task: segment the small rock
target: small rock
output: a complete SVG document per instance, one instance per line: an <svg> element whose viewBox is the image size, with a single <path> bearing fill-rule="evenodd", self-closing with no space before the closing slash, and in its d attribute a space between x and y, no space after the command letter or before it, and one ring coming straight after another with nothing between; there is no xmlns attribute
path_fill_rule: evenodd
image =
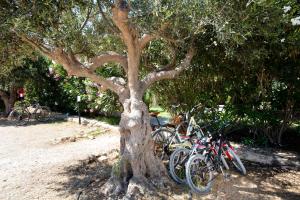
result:
<svg viewBox="0 0 300 200"><path fill-rule="evenodd" d="M107 156L100 156L98 159L99 163L100 162L104 161L108 159Z"/></svg>
<svg viewBox="0 0 300 200"><path fill-rule="evenodd" d="M89 135L88 138L92 140L93 139L95 139L95 137L91 135Z"/></svg>
<svg viewBox="0 0 300 200"><path fill-rule="evenodd" d="M90 123L86 120L83 120L82 125L86 125L85 126L89 124Z"/></svg>
<svg viewBox="0 0 300 200"><path fill-rule="evenodd" d="M74 136L77 138L81 138L83 136L79 134L78 134Z"/></svg>

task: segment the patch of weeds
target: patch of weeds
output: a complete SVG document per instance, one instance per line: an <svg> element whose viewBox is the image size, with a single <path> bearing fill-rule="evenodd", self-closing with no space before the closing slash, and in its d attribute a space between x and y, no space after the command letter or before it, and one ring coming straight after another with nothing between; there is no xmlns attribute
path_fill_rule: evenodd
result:
<svg viewBox="0 0 300 200"><path fill-rule="evenodd" d="M254 139L249 137L245 137L242 139L242 143L247 146L254 147L267 147L269 143L268 142L268 138L265 136L260 136Z"/></svg>
<svg viewBox="0 0 300 200"><path fill-rule="evenodd" d="M243 138L242 143L245 145L250 146L254 146L255 142L254 139L248 137L244 137L246 138Z"/></svg>
<svg viewBox="0 0 300 200"><path fill-rule="evenodd" d="M111 125L118 125L120 121L120 117L116 117L112 116L108 117L104 116L100 116L96 118L99 122L100 121L107 123Z"/></svg>
<svg viewBox="0 0 300 200"><path fill-rule="evenodd" d="M105 133L106 132L108 131L106 130L97 129L92 131L91 131L86 134L89 136L95 137Z"/></svg>
<svg viewBox="0 0 300 200"><path fill-rule="evenodd" d="M112 167L112 174L116 177L120 178L121 176L121 160L119 157L118 159L114 164Z"/></svg>

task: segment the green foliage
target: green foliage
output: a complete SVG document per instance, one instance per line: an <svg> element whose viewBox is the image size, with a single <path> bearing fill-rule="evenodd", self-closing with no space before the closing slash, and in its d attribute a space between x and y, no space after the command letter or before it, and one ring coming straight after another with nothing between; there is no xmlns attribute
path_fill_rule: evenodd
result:
<svg viewBox="0 0 300 200"><path fill-rule="evenodd" d="M225 11L225 27L217 30L215 26L205 25L205 33L198 35L195 42L201 50L194 60L192 66L176 79L168 81L160 82L151 88L151 92L159 98L159 103L170 110L170 105L181 103L179 110L190 110L194 105L201 103L204 107L217 109L219 105L225 105L225 113L221 113L221 118L226 121L234 121L243 126L253 126L263 130L269 127L279 127L285 119L286 113L292 110L300 110L300 84L299 80L300 74L300 48L299 26L292 26L291 19L299 15L300 7L295 1L253 1L247 7L245 3L225 1L223 7ZM262 134L260 143L265 144L266 138ZM215 119L215 114L211 113L207 120ZM291 10L284 12L284 6L291 6ZM288 118L287 124L296 119ZM202 109L201 117L206 118ZM232 7L225 7L228 2ZM240 12L232 12L231 8Z"/></svg>
<svg viewBox="0 0 300 200"><path fill-rule="evenodd" d="M82 78L72 77L68 77L66 71L59 65L54 64L44 61L44 62L34 66L36 70L35 75L33 76L37 78L27 80L25 87L26 89L26 99L31 102L38 102L42 105L47 105L53 110L61 112L67 112L75 114L78 109L77 96L81 96L80 108L81 112L88 114L92 113L96 114L100 112L110 113L114 112L120 108L117 97L109 91L99 93L98 88L91 82L87 80ZM49 68L53 72L49 73Z"/></svg>
<svg viewBox="0 0 300 200"><path fill-rule="evenodd" d="M269 144L268 138L266 136L262 135L258 135L258 137L257 138L249 137L250 136L242 138L242 143L245 145L253 147L267 147Z"/></svg>
<svg viewBox="0 0 300 200"><path fill-rule="evenodd" d="M100 121L105 122L111 125L118 125L120 121L120 117L116 117L112 116L108 117L104 116L100 116L95 118Z"/></svg>
<svg viewBox="0 0 300 200"><path fill-rule="evenodd" d="M250 146L254 146L255 142L254 139L247 137L243 139L242 143L245 145Z"/></svg>
<svg viewBox="0 0 300 200"><path fill-rule="evenodd" d="M119 157L118 159L114 164L112 167L112 173L114 177L121 178L121 160Z"/></svg>

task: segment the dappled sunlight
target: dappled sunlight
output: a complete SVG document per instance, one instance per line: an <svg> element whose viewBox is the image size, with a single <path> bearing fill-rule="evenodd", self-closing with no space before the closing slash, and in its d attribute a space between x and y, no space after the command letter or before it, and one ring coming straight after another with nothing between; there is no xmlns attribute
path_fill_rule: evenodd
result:
<svg viewBox="0 0 300 200"><path fill-rule="evenodd" d="M223 199L256 200L273 200L296 199L294 200L300 199L300 181L299 179L300 175L300 171L284 172L280 172L280 169L273 170L272 168L264 168L266 167L252 169L250 165L248 169L248 173L246 176L242 176L236 173L232 172L230 180L224 181L222 176L216 177L211 193L207 195L194 195L195 199L204 199L206 200Z"/></svg>

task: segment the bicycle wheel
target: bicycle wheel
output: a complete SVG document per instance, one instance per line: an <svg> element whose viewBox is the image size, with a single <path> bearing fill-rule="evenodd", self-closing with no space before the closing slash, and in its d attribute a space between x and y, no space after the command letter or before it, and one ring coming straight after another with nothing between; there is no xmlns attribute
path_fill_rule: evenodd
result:
<svg viewBox="0 0 300 200"><path fill-rule="evenodd" d="M220 156L221 161L223 165L226 170L229 170L229 167L224 156L225 155L225 151L223 147L222 149L222 154Z"/></svg>
<svg viewBox="0 0 300 200"><path fill-rule="evenodd" d="M39 122L43 122L49 120L50 118L51 113L49 108L45 106L42 106L38 108L34 111L35 119L39 121Z"/></svg>
<svg viewBox="0 0 300 200"><path fill-rule="evenodd" d="M154 141L154 151L156 156L163 160L166 159L168 159L170 154L171 154L171 145L175 143L178 143L177 139L175 137L175 132L169 129L165 128L160 128L162 129L159 129L154 132L153 131L152 137Z"/></svg>
<svg viewBox="0 0 300 200"><path fill-rule="evenodd" d="M202 155L197 154L189 158L189 159L186 165L186 179L188 184L192 191L193 192L200 194L204 194L210 192L213 182L213 173L211 169L212 165L210 161L205 161L205 157Z"/></svg>
<svg viewBox="0 0 300 200"><path fill-rule="evenodd" d="M185 165L189 158L190 154L190 150L185 148L178 148L171 154L169 162L169 168L170 174L174 181L175 181L180 184L186 184L186 172Z"/></svg>
<svg viewBox="0 0 300 200"><path fill-rule="evenodd" d="M227 151L231 158L228 159L231 160L236 169L241 173L241 174L246 175L246 170L243 164L238 156L232 149L228 147Z"/></svg>
<svg viewBox="0 0 300 200"><path fill-rule="evenodd" d="M221 157L221 161L226 170L229 170L229 167L226 161L226 160L222 154L221 153L220 159Z"/></svg>
<svg viewBox="0 0 300 200"><path fill-rule="evenodd" d="M30 114L25 110L21 108L17 108L13 110L9 115L9 119L14 125L19 126L27 124L30 118Z"/></svg>

